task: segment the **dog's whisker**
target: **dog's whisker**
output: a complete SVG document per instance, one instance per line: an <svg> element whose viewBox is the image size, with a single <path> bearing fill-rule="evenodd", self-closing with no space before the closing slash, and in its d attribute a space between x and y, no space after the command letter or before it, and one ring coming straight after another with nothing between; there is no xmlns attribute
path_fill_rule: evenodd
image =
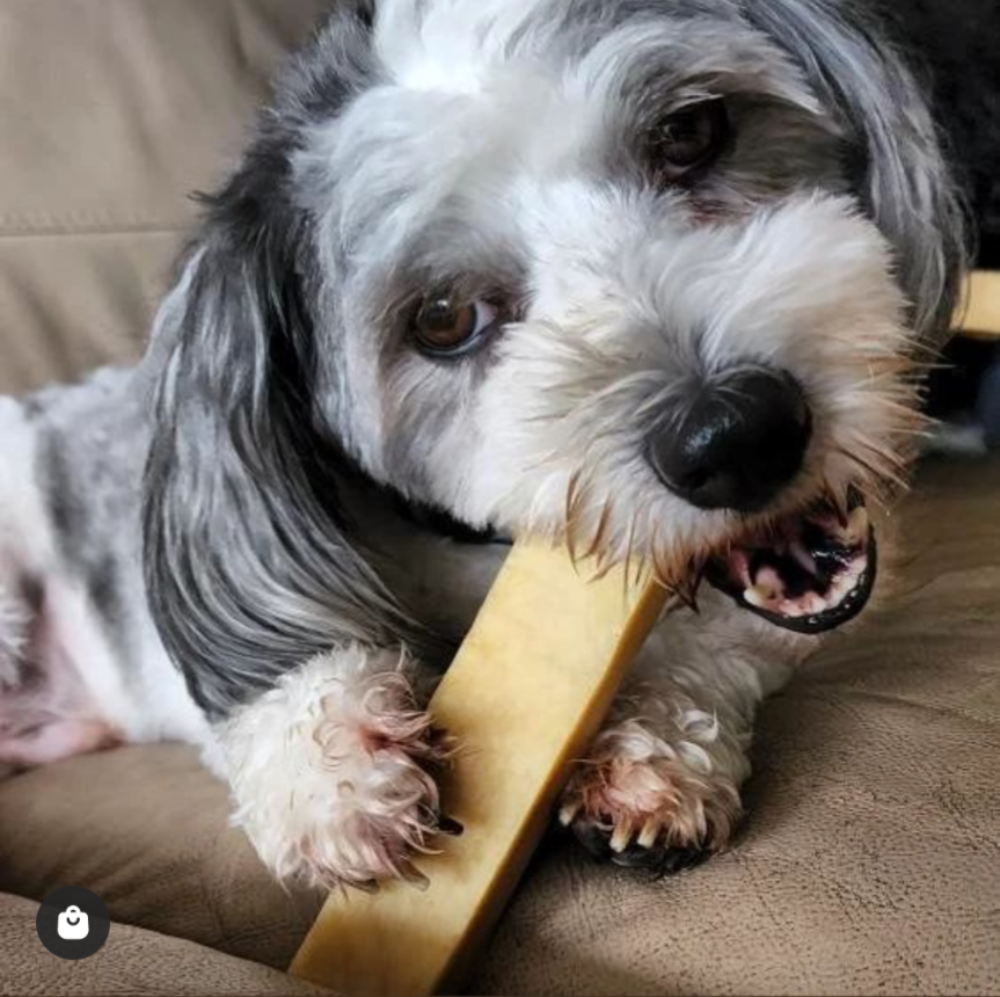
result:
<svg viewBox="0 0 1000 997"><path fill-rule="evenodd" d="M584 558L593 556L602 550L611 523L612 509L610 502L605 501L602 507L597 524L587 549L584 554Z"/></svg>

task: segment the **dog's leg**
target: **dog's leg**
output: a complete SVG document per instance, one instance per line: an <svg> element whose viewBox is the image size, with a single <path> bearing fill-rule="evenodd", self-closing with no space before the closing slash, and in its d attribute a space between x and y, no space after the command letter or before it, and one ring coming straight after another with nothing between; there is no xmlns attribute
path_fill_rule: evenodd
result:
<svg viewBox="0 0 1000 997"><path fill-rule="evenodd" d="M404 653L351 646L319 656L283 678L279 686L236 712L217 729L221 759L235 799L234 822L246 831L262 858L279 878L329 887L346 885L366 887L380 880L414 875L409 860L438 828L438 790L431 771L448 754L444 740L433 729L428 715L419 705L427 691L427 678Z"/></svg>
<svg viewBox="0 0 1000 997"><path fill-rule="evenodd" d="M740 787L750 773L748 750L755 710L762 697L786 681L802 651L789 641L762 646L755 630L739 635L723 615L722 625L703 614L694 626L688 621L669 620L651 636L611 715L584 762L576 767L563 797L560 818L592 854L621 865L646 867L664 872L675 872L726 846L742 812Z"/></svg>
<svg viewBox="0 0 1000 997"><path fill-rule="evenodd" d="M66 579L32 576L0 550L0 658L0 777L84 754L122 745L129 738L114 716L120 715L121 689L115 672L106 666L111 660L91 623L85 601Z"/></svg>

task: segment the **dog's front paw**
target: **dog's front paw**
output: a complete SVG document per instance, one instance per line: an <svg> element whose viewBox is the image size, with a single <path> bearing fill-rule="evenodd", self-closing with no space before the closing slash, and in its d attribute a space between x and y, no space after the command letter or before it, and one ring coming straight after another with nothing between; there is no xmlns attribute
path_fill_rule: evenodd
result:
<svg viewBox="0 0 1000 997"><path fill-rule="evenodd" d="M634 723L605 733L595 747L593 757L577 766L565 791L559 818L593 856L622 866L646 868L662 873L675 873L696 864L713 852L725 848L742 808L734 781L714 769L704 750L684 753L650 735Z"/></svg>
<svg viewBox="0 0 1000 997"><path fill-rule="evenodd" d="M329 888L347 886L369 889L383 879L419 877L411 862L414 855L427 850L429 839L440 831L438 790L432 771L448 757L448 743L433 727L428 713L417 710L411 688L395 657L372 661L372 653L358 649L317 658L228 722L222 737L230 780L237 803L233 821L247 832L264 861L280 879Z"/></svg>

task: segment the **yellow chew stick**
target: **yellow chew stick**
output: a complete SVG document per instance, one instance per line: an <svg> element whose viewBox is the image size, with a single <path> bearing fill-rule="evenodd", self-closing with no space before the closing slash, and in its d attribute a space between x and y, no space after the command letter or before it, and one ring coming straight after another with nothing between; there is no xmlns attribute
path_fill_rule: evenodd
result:
<svg viewBox="0 0 1000 997"><path fill-rule="evenodd" d="M988 338L1000 338L1000 273L987 271L975 271L969 277L963 302L964 310L960 309L957 317L957 327L970 336Z"/></svg>
<svg viewBox="0 0 1000 997"><path fill-rule="evenodd" d="M457 992L473 956L499 916L544 831L572 760L582 756L608 709L627 666L664 608L666 591L652 581L627 585L623 568L612 571L599 580L588 580L589 566L574 567L567 552L524 541L514 548L474 625L430 705L436 721L463 745L443 783L444 812L464 825L464 835L444 840L441 854L421 858L417 864L430 881L425 891L401 882L386 883L377 894L333 894L291 966L292 974L354 997L385 995L424 995Z"/></svg>

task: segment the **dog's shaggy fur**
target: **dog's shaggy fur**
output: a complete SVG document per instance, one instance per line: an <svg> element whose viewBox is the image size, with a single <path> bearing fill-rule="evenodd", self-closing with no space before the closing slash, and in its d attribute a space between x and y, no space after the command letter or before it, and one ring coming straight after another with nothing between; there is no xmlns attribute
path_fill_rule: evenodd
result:
<svg viewBox="0 0 1000 997"><path fill-rule="evenodd" d="M283 77L237 172L213 197L140 365L0 406L0 764L15 770L112 743L178 738L196 742L232 790L236 818L280 877L356 885L411 872L409 860L438 828L434 767L449 751L422 710L434 680L468 627L513 537L533 531L589 549L603 562L643 559L690 600L700 571L729 571L740 548L770 535L816 570L794 533L803 522L836 533L859 521L859 496L886 501L904 474L916 420L916 370L951 315L962 256L961 220L926 106L901 58L853 3L822 0L348 0ZM783 628L802 619L770 568L770 589L698 591L699 611L675 611L652 635L588 763L573 773L560 813L586 844L620 861L671 867L726 842L738 817L753 711L817 642ZM790 480L757 509L737 498L713 504L666 485L650 458L650 439L671 440L698 399L760 371L794 388L808 416L808 443ZM455 294L483 330L460 356L422 348L414 334L422 301ZM726 119L726 141L699 170L666 169L682 111L710 107L697 128ZM823 594L810 593L802 611L823 620ZM735 579L761 580L743 563Z"/></svg>

